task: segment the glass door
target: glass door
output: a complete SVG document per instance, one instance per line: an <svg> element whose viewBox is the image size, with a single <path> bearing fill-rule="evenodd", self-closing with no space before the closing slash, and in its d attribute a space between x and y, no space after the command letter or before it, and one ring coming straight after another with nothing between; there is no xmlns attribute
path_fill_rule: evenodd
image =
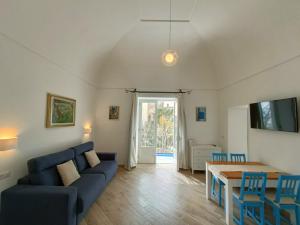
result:
<svg viewBox="0 0 300 225"><path fill-rule="evenodd" d="M177 135L177 103L176 99L166 98L139 98L139 108L138 143L138 163L176 163Z"/></svg>
<svg viewBox="0 0 300 225"><path fill-rule="evenodd" d="M176 134L177 128L177 104L176 100L170 99L157 100L157 121L156 134L157 132L156 141L156 163L165 164L163 163L170 164L176 163L177 143L177 132Z"/></svg>
<svg viewBox="0 0 300 225"><path fill-rule="evenodd" d="M138 154L138 163L156 163L156 156L155 158L156 152L156 111L157 105L155 100L146 99L142 99L139 103L139 124L138 141L139 145Z"/></svg>

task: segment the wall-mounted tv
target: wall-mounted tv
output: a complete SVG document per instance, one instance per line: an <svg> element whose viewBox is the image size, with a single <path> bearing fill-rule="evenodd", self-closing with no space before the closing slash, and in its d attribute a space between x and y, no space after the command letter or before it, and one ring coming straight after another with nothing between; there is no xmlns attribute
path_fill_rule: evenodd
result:
<svg viewBox="0 0 300 225"><path fill-rule="evenodd" d="M297 98L289 98L287 99L282 99L278 100L266 101L250 104L250 112L251 128L271 130L279 131L292 132L299 132L298 122Z"/></svg>

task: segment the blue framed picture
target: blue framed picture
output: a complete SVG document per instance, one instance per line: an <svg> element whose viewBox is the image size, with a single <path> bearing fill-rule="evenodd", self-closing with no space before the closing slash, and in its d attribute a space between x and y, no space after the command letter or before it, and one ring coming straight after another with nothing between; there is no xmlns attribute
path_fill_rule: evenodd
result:
<svg viewBox="0 0 300 225"><path fill-rule="evenodd" d="M200 106L202 107L196 107L196 121L201 122L206 122L206 107Z"/></svg>

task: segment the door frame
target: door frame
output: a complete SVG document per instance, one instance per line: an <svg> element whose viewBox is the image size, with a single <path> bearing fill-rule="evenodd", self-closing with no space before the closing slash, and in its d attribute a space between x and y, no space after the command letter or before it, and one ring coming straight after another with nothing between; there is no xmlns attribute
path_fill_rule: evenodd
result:
<svg viewBox="0 0 300 225"><path fill-rule="evenodd" d="M153 95L149 96L147 95L143 95L138 97L138 108L137 113L138 111L137 120L138 122L137 127L137 141L138 159L138 163L156 163L156 142L155 144L154 155L154 159L150 162L140 162L140 149L141 145L140 144L141 139L139 135L141 133L141 129L140 124L141 126L141 119L142 111L141 102L148 102L150 103L154 102L155 104L155 115L157 112L157 105L158 101L173 101L175 102L174 113L174 138L173 136L174 142L175 152L174 152L176 159L176 164L178 164L177 161L178 141L177 134L178 136L178 131L176 127L178 126L178 116L176 120L175 119L176 115L176 111L178 115L178 101L177 97L173 96L169 96ZM155 128L156 126L155 133L155 143L157 140L157 116L155 119Z"/></svg>
<svg viewBox="0 0 300 225"><path fill-rule="evenodd" d="M227 127L227 141L228 153L245 153L247 161L250 161L249 154L249 109L248 105L243 105L239 106L236 106L228 108ZM243 130L244 128L246 133L245 136L246 136L245 139L247 143L246 144L246 149L243 151L245 152L241 152L242 149L238 150L239 149L231 149L230 141L231 143L230 136L231 136L230 133L231 133L230 128L230 113L236 111L241 111L244 115L243 114L245 125L243 126Z"/></svg>

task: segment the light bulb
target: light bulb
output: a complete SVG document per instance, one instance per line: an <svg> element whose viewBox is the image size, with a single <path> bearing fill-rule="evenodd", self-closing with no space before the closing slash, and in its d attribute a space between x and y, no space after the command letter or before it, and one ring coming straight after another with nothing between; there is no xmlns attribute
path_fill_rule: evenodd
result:
<svg viewBox="0 0 300 225"><path fill-rule="evenodd" d="M173 66L177 63L178 59L178 54L175 52L177 51L171 50L170 49L163 52L162 57L162 61L164 65L169 66Z"/></svg>

